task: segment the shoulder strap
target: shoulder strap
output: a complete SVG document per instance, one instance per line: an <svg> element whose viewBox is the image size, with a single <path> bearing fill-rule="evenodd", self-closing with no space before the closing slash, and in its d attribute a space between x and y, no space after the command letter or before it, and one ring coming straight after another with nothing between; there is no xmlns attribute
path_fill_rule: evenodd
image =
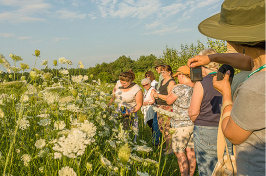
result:
<svg viewBox="0 0 266 176"><path fill-rule="evenodd" d="M218 161L223 158L224 153L225 149L225 146L227 149L227 144L223 133L221 128L221 124L223 119L223 111L226 106L231 105L232 105L232 102L226 101L227 102L223 102L221 110L221 114L219 122L218 130L217 139L217 155ZM228 116L228 113L224 114ZM228 149L227 152L228 154Z"/></svg>

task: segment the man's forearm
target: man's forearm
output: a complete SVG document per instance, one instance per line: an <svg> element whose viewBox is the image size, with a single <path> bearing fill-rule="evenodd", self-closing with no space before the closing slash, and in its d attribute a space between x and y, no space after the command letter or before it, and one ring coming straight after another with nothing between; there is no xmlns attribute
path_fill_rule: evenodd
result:
<svg viewBox="0 0 266 176"><path fill-rule="evenodd" d="M239 53L217 53L219 54L215 54L209 55L209 58L211 62L216 62L222 64L227 64L235 68L242 70L251 71L254 65L253 59L250 57L246 55Z"/></svg>

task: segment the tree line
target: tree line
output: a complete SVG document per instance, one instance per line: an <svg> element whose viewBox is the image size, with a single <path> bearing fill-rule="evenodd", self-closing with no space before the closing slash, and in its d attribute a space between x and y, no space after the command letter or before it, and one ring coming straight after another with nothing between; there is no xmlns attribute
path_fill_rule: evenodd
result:
<svg viewBox="0 0 266 176"><path fill-rule="evenodd" d="M132 60L131 58L124 55L121 56L113 62L107 63L104 62L93 67L85 68L72 68L68 69L69 75L71 79L71 76L84 75L88 75L88 79L87 82L91 82L92 80L96 80L100 79L103 83L115 83L118 79L121 72L130 70L131 69L134 71L136 78L135 80L138 84L144 77L145 72L150 70L154 72L156 78L158 79L159 75L157 73L153 68L155 60L159 59L163 60L166 64L171 66L174 72L177 68L183 65L186 65L188 59L198 54L202 50L206 48L211 48L215 49L218 53L222 53L226 51L226 45L225 41L218 40L214 40L207 38L207 44L205 45L198 40L197 44L185 45L181 44L180 50L175 49L166 47L164 51L162 56L158 57L152 54L147 56L141 56L136 60ZM16 73L15 78L8 73L4 72L0 75L0 79L8 81L17 80L21 79L22 74L24 79L29 80L29 72ZM50 73L54 76L60 77L63 76L58 73L58 70L67 68L60 67L60 69L54 69L48 68L39 70L44 73ZM37 82L41 83L45 81L40 78Z"/></svg>

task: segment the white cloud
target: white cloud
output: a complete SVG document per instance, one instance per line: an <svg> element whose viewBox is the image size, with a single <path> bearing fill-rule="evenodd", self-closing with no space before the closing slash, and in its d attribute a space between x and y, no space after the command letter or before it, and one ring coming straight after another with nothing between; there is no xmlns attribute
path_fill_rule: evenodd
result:
<svg viewBox="0 0 266 176"><path fill-rule="evenodd" d="M135 2L136 1L130 0L125 0L119 3L118 4L116 0L100 0L102 1L97 1L98 8L100 12L102 17L117 17L121 18L132 17L136 17L142 19L157 13L161 5L159 1L157 0L139 0Z"/></svg>
<svg viewBox="0 0 266 176"><path fill-rule="evenodd" d="M54 38L54 41L57 42L64 40L69 40L71 38Z"/></svg>
<svg viewBox="0 0 266 176"><path fill-rule="evenodd" d="M154 22L150 24L147 24L146 27L146 29L153 29L159 27L161 24L161 22L157 21Z"/></svg>
<svg viewBox="0 0 266 176"><path fill-rule="evenodd" d="M9 38L14 38L20 40L25 40L30 39L33 37L21 36L16 36L15 34L11 33L0 33L0 37Z"/></svg>
<svg viewBox="0 0 266 176"><path fill-rule="evenodd" d="M56 11L56 16L61 19L71 20L78 19L82 19L86 18L87 15L85 14L78 14L78 13L66 10L58 10L60 11Z"/></svg>
<svg viewBox="0 0 266 176"><path fill-rule="evenodd" d="M25 40L32 39L32 37L20 36L16 38L19 40Z"/></svg>
<svg viewBox="0 0 266 176"><path fill-rule="evenodd" d="M41 21L45 21L45 19L41 18L33 17L26 15L22 13L5 12L4 13L0 13L0 22L16 23L19 22L32 22Z"/></svg>
<svg viewBox="0 0 266 176"><path fill-rule="evenodd" d="M170 34L175 33L190 31L192 30L191 28L187 28L179 29L178 27L174 26L172 27L165 27L160 29L145 33L145 35L166 35L172 33Z"/></svg>
<svg viewBox="0 0 266 176"><path fill-rule="evenodd" d="M11 33L0 33L0 37L8 38L12 38L16 36L15 35Z"/></svg>
<svg viewBox="0 0 266 176"><path fill-rule="evenodd" d="M0 22L16 23L19 22L28 22L43 21L46 19L42 18L36 17L37 14L46 13L47 11L51 6L50 4L46 3L41 0L22 0L24 1L18 0L0 0L0 3L1 5L10 7L8 11L2 11L2 13L0 13Z"/></svg>

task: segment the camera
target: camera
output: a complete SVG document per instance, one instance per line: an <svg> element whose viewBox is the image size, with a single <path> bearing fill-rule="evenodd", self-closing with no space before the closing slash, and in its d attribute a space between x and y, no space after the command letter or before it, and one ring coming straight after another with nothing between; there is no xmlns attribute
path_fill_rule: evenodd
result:
<svg viewBox="0 0 266 176"><path fill-rule="evenodd" d="M224 77L227 71L230 70L230 74L229 81L231 85L234 75L234 68L232 66L225 64L223 64L219 69L217 73L217 81L223 80Z"/></svg>
<svg viewBox="0 0 266 176"><path fill-rule="evenodd" d="M197 66L199 67L190 68L190 73L191 81L194 82L198 81L202 81L203 77L202 76L202 67L201 66Z"/></svg>

